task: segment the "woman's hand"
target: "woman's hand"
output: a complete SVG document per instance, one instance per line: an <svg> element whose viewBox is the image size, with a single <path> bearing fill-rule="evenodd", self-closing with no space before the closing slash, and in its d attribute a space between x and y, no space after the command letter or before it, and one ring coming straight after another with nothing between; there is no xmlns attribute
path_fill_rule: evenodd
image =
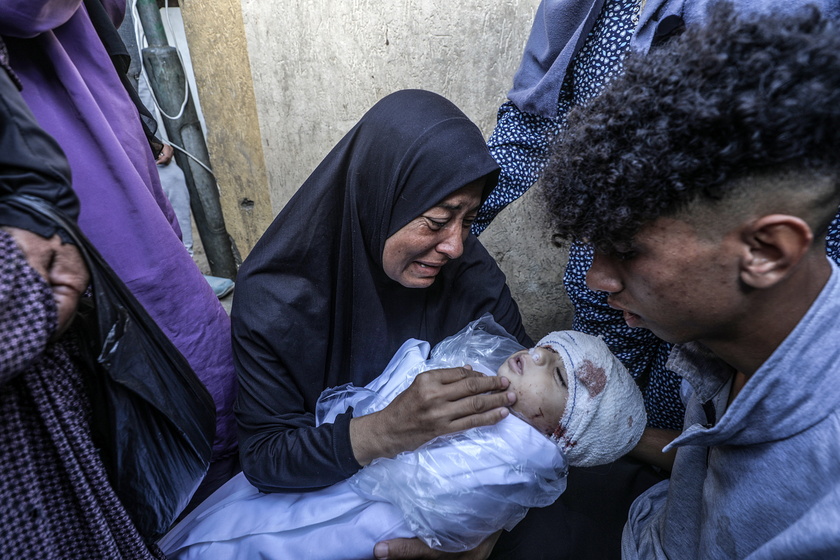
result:
<svg viewBox="0 0 840 560"><path fill-rule="evenodd" d="M444 552L432 549L418 538L408 539L395 539L378 543L374 548L374 555L377 560L425 559L432 560L486 560L489 556L502 531L497 531L472 550L459 553Z"/></svg>
<svg viewBox="0 0 840 560"><path fill-rule="evenodd" d="M51 288L58 308L58 327L55 336L60 335L69 325L81 296L90 281L87 267L77 247L71 244L65 244L57 234L48 240L28 230L12 227L2 227L11 234L26 258L30 266L40 274Z"/></svg>
<svg viewBox="0 0 840 560"><path fill-rule="evenodd" d="M350 423L350 436L354 454L358 463L364 466L377 457L391 457L401 452L413 450L437 436L480 426L495 424L509 414L508 407L516 401L516 395L512 392L504 392L510 382L504 377L485 376L466 367L427 371L417 376L409 388L396 397L384 410L368 415L352 419Z"/></svg>
<svg viewBox="0 0 840 560"><path fill-rule="evenodd" d="M174 148L170 145L164 143L160 153L155 160L157 165L167 166L172 161L174 154Z"/></svg>

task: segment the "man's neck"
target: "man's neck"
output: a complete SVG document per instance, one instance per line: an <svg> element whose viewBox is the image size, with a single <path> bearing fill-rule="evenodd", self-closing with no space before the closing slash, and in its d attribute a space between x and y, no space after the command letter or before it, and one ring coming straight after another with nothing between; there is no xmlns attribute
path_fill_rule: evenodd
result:
<svg viewBox="0 0 840 560"><path fill-rule="evenodd" d="M831 267L827 259L815 260L814 266L805 266L785 282L771 289L753 293L748 316L731 337L714 340L702 341L711 351L746 377L745 381L760 368L805 316L825 286L831 275Z"/></svg>
<svg viewBox="0 0 840 560"><path fill-rule="evenodd" d="M738 395L743 387L745 386L749 378L744 374L738 370L735 375L733 379L727 404L727 408L731 404Z"/></svg>

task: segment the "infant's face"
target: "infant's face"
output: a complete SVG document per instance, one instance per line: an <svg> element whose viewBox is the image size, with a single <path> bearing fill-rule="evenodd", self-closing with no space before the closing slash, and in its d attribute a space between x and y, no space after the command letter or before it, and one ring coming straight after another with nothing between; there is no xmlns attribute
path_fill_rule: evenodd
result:
<svg viewBox="0 0 840 560"><path fill-rule="evenodd" d="M550 435L554 433L563 414L568 396L568 377L563 363L559 355L550 346L542 346L529 350L523 350L512 355L498 370L498 375L506 377L510 382L509 390L515 391L517 395L516 403L510 408L519 416L546 435Z"/></svg>

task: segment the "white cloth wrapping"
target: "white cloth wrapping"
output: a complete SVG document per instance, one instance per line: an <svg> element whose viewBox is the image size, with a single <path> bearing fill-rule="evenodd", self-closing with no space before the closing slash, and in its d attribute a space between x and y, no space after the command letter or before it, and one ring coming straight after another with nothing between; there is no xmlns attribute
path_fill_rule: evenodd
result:
<svg viewBox="0 0 840 560"><path fill-rule="evenodd" d="M432 547L447 550L469 550L500 528L512 528L530 508L552 504L565 489L567 464L558 446L520 419L510 416L496 425L439 437L411 452L403 453L392 459L377 459L348 480L314 492L283 494L262 494L240 474L216 492L167 534L159 543L169 558L178 559L326 559L371 558L374 545L384 539L419 536ZM318 405L318 423L327 422L352 405L356 417L384 407L421 372L462 358L479 344L498 357L483 360L495 369L503 356L522 348L517 343L473 328L480 320L436 347L437 359L426 361L429 344L409 339L395 355L382 375L362 389L348 386L326 391ZM472 362L473 368L493 374L484 364ZM440 348L459 350L442 356ZM470 355L488 358L487 352Z"/></svg>

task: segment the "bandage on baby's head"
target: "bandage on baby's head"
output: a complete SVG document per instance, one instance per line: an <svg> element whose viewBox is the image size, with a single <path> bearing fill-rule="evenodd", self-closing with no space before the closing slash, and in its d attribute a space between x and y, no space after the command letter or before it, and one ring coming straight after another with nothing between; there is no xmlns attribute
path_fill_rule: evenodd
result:
<svg viewBox="0 0 840 560"><path fill-rule="evenodd" d="M553 437L564 452L571 466L592 466L611 462L626 454L638 443L646 424L646 416L643 398L637 385L627 370L612 353L601 338L574 331L556 331L539 340L538 346L549 346L559 354L565 366L568 379L569 394L564 413Z"/></svg>

